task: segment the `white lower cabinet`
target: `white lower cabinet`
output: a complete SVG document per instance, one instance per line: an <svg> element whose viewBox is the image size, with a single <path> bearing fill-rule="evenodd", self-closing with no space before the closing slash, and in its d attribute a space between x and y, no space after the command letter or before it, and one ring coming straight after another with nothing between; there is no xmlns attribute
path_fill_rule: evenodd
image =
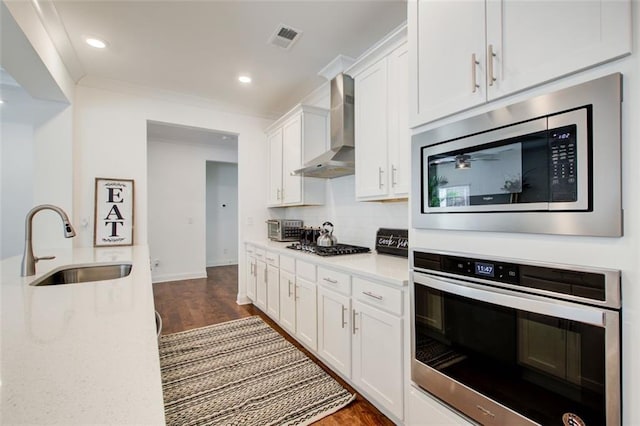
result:
<svg viewBox="0 0 640 426"><path fill-rule="evenodd" d="M304 343L310 348L315 351L317 350L317 330L316 291L316 284L296 276L295 294L296 304L296 337Z"/></svg>
<svg viewBox="0 0 640 426"><path fill-rule="evenodd" d="M295 334L296 330L296 310L295 287L295 275L292 273L281 269L279 281L280 283L280 325L291 334Z"/></svg>
<svg viewBox="0 0 640 426"><path fill-rule="evenodd" d="M266 311L267 307L267 265L264 261L257 259L256 262L256 293L254 304L263 311Z"/></svg>
<svg viewBox="0 0 640 426"><path fill-rule="evenodd" d="M450 426L470 426L474 425L438 401L427 395L422 391L409 385L408 404L408 420L404 423L408 426L425 426L429 425Z"/></svg>
<svg viewBox="0 0 640 426"><path fill-rule="evenodd" d="M257 270L256 259L247 252L246 266L246 270L247 282L246 289L247 297L253 302L256 298L256 282Z"/></svg>
<svg viewBox="0 0 640 426"><path fill-rule="evenodd" d="M403 328L402 318L387 313L355 300L353 300L353 338L352 378L356 386L375 399L397 417L402 419L403 413L403 366L402 362Z"/></svg>
<svg viewBox="0 0 640 426"><path fill-rule="evenodd" d="M267 313L270 317L277 321L279 320L280 308L279 310L280 293L279 270L277 267L271 265L267 265Z"/></svg>
<svg viewBox="0 0 640 426"><path fill-rule="evenodd" d="M319 286L318 291L318 351L321 357L340 373L347 377L351 377L351 330L349 318L351 311L350 307L351 303L350 297L345 296Z"/></svg>

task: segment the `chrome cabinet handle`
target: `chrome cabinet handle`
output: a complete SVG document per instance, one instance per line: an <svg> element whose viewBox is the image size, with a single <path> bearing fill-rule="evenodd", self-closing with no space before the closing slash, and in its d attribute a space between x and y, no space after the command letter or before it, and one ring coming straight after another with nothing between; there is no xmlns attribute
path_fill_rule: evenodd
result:
<svg viewBox="0 0 640 426"><path fill-rule="evenodd" d="M254 265L252 262L250 265L250 275L252 275L253 277L254 273Z"/></svg>
<svg viewBox="0 0 640 426"><path fill-rule="evenodd" d="M264 272L264 282L267 283L268 283L268 279L267 268L265 265Z"/></svg>
<svg viewBox="0 0 640 426"><path fill-rule="evenodd" d="M274 258L266 257L267 260L271 262L275 262L275 259Z"/></svg>
<svg viewBox="0 0 640 426"><path fill-rule="evenodd" d="M494 58L496 57L496 53L493 50L493 45L489 43L488 48L487 58L488 72L488 76L489 86L493 86L494 82L496 81L496 77L494 75Z"/></svg>
<svg viewBox="0 0 640 426"><path fill-rule="evenodd" d="M354 308L354 310L352 312L352 334L356 335L355 334L358 329L356 326L356 317L357 313Z"/></svg>
<svg viewBox="0 0 640 426"><path fill-rule="evenodd" d="M379 189L382 189L383 185L382 179L382 175L384 171L383 171L382 167L379 167Z"/></svg>
<svg viewBox="0 0 640 426"><path fill-rule="evenodd" d="M326 277L324 278L323 279L323 280L332 284L336 284L339 282L336 280L334 280L327 277Z"/></svg>
<svg viewBox="0 0 640 426"><path fill-rule="evenodd" d="M281 198L283 202L285 198L285 191L283 187L281 190Z"/></svg>
<svg viewBox="0 0 640 426"><path fill-rule="evenodd" d="M290 298L292 296L291 287L292 283L291 280L288 280L288 297Z"/></svg>
<svg viewBox="0 0 640 426"><path fill-rule="evenodd" d="M277 190L277 200L281 200L281 191L279 187Z"/></svg>
<svg viewBox="0 0 640 426"><path fill-rule="evenodd" d="M345 317L345 313L347 309L346 307L342 306L342 328L344 329L347 323L346 324Z"/></svg>
<svg viewBox="0 0 640 426"><path fill-rule="evenodd" d="M383 296L377 295L371 292L367 291L362 291L363 294L378 300L383 300Z"/></svg>
<svg viewBox="0 0 640 426"><path fill-rule="evenodd" d="M396 177L397 173L397 169L393 164L391 167L392 174L391 175L391 186L395 188L395 187L397 184Z"/></svg>
<svg viewBox="0 0 640 426"><path fill-rule="evenodd" d="M481 88L480 87L480 86L477 82L477 67L479 63L474 52L471 57L471 64L472 86L472 93L476 93L477 89Z"/></svg>

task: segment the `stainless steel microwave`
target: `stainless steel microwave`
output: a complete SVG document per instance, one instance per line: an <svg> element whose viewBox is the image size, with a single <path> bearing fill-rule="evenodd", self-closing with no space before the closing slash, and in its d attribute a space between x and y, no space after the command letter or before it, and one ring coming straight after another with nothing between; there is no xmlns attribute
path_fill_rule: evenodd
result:
<svg viewBox="0 0 640 426"><path fill-rule="evenodd" d="M621 73L608 76L421 133L414 135L412 143L413 173L412 213L413 225L420 228L540 233L573 235L622 236L620 145Z"/></svg>

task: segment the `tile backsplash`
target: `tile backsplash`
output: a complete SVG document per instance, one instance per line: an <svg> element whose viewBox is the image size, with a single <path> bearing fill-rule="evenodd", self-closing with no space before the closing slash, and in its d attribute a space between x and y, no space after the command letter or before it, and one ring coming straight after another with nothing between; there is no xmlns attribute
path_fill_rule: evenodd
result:
<svg viewBox="0 0 640 426"><path fill-rule="evenodd" d="M374 250L376 232L380 227L408 229L408 201L388 202L359 202L355 200L355 175L351 175L328 180L327 185L326 203L322 206L286 207L285 218L303 220L305 226L319 226L327 220L334 224L334 234L340 243L367 246Z"/></svg>

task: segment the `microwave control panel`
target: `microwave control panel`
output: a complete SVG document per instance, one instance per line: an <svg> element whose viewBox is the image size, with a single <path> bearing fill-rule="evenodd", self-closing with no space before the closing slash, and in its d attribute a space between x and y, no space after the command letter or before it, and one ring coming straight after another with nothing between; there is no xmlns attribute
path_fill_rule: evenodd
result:
<svg viewBox="0 0 640 426"><path fill-rule="evenodd" d="M573 202L577 201L577 169L576 142L576 133L577 129L576 125L571 125L549 130L549 158L550 176L551 202Z"/></svg>

